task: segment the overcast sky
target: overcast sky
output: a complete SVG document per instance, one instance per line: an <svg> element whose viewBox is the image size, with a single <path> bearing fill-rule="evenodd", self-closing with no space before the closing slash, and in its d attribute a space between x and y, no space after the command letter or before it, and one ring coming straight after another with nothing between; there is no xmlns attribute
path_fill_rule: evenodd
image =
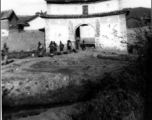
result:
<svg viewBox="0 0 152 120"><path fill-rule="evenodd" d="M16 13L18 15L32 15L42 10L42 11L46 11L46 4L45 0L1 0L1 12L2 10L13 9ZM151 8L151 0L122 0L123 2L123 6L124 8L129 7L146 7Z"/></svg>

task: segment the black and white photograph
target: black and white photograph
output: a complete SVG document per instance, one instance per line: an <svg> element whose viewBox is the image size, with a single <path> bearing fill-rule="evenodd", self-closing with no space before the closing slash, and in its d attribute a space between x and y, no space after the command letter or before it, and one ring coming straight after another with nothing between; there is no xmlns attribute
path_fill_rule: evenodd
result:
<svg viewBox="0 0 152 120"><path fill-rule="evenodd" d="M1 0L1 106L1 120L152 120L152 42L151 19L151 0Z"/></svg>

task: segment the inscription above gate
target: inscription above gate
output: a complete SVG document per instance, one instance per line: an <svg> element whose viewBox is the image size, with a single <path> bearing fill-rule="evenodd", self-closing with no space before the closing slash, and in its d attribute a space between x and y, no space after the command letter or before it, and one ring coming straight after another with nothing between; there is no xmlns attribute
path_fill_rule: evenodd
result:
<svg viewBox="0 0 152 120"><path fill-rule="evenodd" d="M84 5L83 8L83 15L88 15L88 5Z"/></svg>

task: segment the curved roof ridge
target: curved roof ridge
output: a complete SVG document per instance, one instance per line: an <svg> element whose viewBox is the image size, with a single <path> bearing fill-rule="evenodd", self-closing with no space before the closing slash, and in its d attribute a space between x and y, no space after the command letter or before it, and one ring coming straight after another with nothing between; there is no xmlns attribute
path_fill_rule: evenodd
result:
<svg viewBox="0 0 152 120"><path fill-rule="evenodd" d="M109 0L44 0L49 3L49 2L52 3L81 3L94 2L98 2L111 1Z"/></svg>

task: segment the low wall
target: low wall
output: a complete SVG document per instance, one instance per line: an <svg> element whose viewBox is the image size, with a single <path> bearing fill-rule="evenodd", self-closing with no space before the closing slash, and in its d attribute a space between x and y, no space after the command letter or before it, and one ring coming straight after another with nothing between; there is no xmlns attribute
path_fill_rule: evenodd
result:
<svg viewBox="0 0 152 120"><path fill-rule="evenodd" d="M7 43L7 44L9 48L9 52L13 52L14 51L18 52L23 51L29 51L37 49L38 42L40 42L44 45L45 42L43 41L45 40L44 37L44 33L39 31L24 31L22 32L10 32L9 36L7 37L2 37L1 40L1 49L3 48L3 44L6 43Z"/></svg>

